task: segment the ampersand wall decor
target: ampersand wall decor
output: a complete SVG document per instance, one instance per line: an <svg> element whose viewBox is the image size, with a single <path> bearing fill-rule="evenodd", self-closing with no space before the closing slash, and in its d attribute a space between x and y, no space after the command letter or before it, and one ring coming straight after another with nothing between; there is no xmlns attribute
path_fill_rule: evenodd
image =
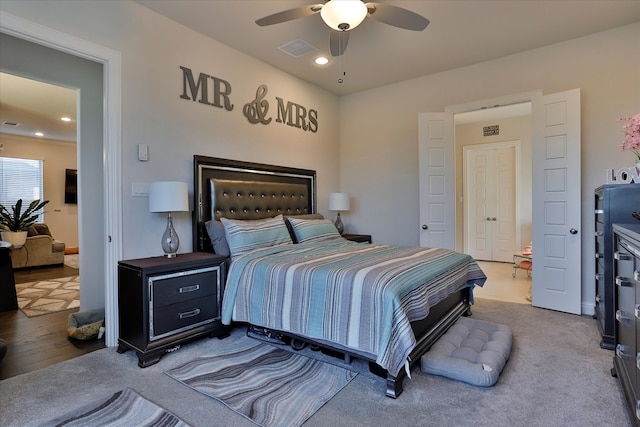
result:
<svg viewBox="0 0 640 427"><path fill-rule="evenodd" d="M261 123L266 125L270 123L272 119L266 117L269 109L269 105L268 101L264 99L268 91L267 86L263 84L259 86L256 92L256 98L252 101L244 105L243 112L248 121L253 124Z"/></svg>

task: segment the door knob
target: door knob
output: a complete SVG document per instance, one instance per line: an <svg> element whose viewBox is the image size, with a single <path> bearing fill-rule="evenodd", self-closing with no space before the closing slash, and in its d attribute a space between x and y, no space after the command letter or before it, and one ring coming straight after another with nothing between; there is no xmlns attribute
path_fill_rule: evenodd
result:
<svg viewBox="0 0 640 427"><path fill-rule="evenodd" d="M492 221L496 221L496 217L494 217L493 216Z"/></svg>
<svg viewBox="0 0 640 427"><path fill-rule="evenodd" d="M574 235L578 233L578 232L575 228L571 228L570 230L570 234L573 234Z"/></svg>
<svg viewBox="0 0 640 427"><path fill-rule="evenodd" d="M428 225L424 224L423 223L422 228L423 230L427 230L428 229Z"/></svg>
<svg viewBox="0 0 640 427"><path fill-rule="evenodd" d="M491 221L491 218L489 217L486 218L487 221Z"/></svg>

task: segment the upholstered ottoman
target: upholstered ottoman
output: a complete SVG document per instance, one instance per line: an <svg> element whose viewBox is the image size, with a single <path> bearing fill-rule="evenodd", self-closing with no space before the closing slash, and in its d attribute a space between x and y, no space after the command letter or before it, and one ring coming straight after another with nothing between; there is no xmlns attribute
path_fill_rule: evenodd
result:
<svg viewBox="0 0 640 427"><path fill-rule="evenodd" d="M423 373L438 375L461 381L478 386L491 386L495 384L510 354L512 343L512 332L510 328L504 325L462 317L441 337L421 359L421 369Z"/></svg>

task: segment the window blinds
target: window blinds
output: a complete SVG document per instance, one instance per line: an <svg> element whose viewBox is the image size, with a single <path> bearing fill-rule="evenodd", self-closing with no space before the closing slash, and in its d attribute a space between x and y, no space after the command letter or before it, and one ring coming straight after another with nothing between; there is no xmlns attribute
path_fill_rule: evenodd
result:
<svg viewBox="0 0 640 427"><path fill-rule="evenodd" d="M0 203L9 209L16 203L18 199L23 199L23 210L34 200L39 199L43 199L43 160L39 160L16 158L0 157ZM44 222L43 214L41 214L38 222Z"/></svg>

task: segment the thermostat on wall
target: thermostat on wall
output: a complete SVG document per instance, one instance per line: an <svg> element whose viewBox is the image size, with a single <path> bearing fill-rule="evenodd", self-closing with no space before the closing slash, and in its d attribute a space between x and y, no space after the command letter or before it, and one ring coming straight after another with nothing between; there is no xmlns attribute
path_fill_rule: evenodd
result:
<svg viewBox="0 0 640 427"><path fill-rule="evenodd" d="M148 145L146 144L138 144L138 159L141 161L148 161Z"/></svg>

